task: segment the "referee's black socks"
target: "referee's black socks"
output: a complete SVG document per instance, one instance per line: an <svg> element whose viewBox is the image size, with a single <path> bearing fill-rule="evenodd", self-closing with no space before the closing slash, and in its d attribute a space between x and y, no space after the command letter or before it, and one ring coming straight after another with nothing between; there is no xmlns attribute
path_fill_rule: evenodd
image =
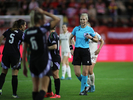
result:
<svg viewBox="0 0 133 100"><path fill-rule="evenodd" d="M59 78L54 80L55 86L56 94L59 95L60 87L60 79Z"/></svg>
<svg viewBox="0 0 133 100"><path fill-rule="evenodd" d="M12 75L12 85L13 95L17 95L16 92L17 92L18 80L17 75Z"/></svg>
<svg viewBox="0 0 133 100"><path fill-rule="evenodd" d="M0 88L1 90L5 81L6 74L2 73L1 72L0 79Z"/></svg>

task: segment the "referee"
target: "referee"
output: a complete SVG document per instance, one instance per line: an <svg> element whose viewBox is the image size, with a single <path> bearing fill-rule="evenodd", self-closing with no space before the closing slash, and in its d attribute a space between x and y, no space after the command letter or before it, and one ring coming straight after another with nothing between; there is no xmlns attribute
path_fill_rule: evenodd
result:
<svg viewBox="0 0 133 100"><path fill-rule="evenodd" d="M95 34L94 35L94 31L91 27L87 26L88 19L88 15L86 13L82 13L80 17L80 25L75 27L72 32L72 33L69 38L69 44L71 44L71 42L72 39L75 35L76 39L75 48L73 56L73 60L72 64L74 65L74 70L75 74L77 77L81 82L81 88L79 96L80 95L87 95L87 91L88 91L90 87L87 83L88 75L88 71L89 67L92 63L91 64L90 52L88 42L89 44L89 39L93 40L93 41L97 42L98 40ZM71 52L73 53L72 46L73 45L70 45ZM81 64L83 67L82 75L81 73Z"/></svg>

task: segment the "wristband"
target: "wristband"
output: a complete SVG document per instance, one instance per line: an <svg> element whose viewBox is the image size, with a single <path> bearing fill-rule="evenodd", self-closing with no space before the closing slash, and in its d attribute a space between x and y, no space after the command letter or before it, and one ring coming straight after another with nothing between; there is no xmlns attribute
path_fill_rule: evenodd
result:
<svg viewBox="0 0 133 100"><path fill-rule="evenodd" d="M69 46L70 50L73 50L73 46L71 45Z"/></svg>
<svg viewBox="0 0 133 100"><path fill-rule="evenodd" d="M93 37L90 39L93 40Z"/></svg>

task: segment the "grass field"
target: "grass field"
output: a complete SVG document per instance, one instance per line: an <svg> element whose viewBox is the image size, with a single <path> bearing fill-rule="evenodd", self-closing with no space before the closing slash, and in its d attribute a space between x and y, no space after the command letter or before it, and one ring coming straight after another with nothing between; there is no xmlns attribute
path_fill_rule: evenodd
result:
<svg viewBox="0 0 133 100"><path fill-rule="evenodd" d="M94 93L88 93L88 95L86 96L81 96L79 95L80 89L80 83L74 74L74 71L72 66L71 64L72 76L72 80L61 80L61 88L60 92L61 98L58 100L133 100L133 62L98 62L95 67L94 70L94 71L96 78L95 84L96 90ZM32 90L32 83L31 79L30 72L28 72L28 78L24 77L24 76L22 73L22 69L21 69L18 76L19 81L18 90L18 96L21 97L17 99L20 100L32 100L31 94ZM11 77L11 70L9 70L7 75L5 83L3 87L3 93L0 97L0 100L13 100L12 96ZM55 92L54 87L54 82L52 79L52 88L53 92ZM50 100L50 98L45 98L46 100ZM61 69L60 71L60 78L61 76ZM0 69L0 74L1 72L1 67ZM67 75L66 76L67 78Z"/></svg>

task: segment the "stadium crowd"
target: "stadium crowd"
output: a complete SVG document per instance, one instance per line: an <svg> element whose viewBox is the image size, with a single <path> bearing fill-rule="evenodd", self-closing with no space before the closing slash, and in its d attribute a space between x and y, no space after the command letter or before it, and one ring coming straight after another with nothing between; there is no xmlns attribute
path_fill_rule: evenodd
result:
<svg viewBox="0 0 133 100"><path fill-rule="evenodd" d="M66 24L68 24L68 26L73 27L79 25L79 15L82 13L88 13L89 17L89 21L92 26L93 27L98 26L105 25L109 27L133 27L133 0L0 0L0 15L28 15L30 11L36 7L40 7L44 10L54 14L57 15L63 15L64 18L63 19ZM15 10L18 9L17 11ZM0 26L2 26L1 24Z"/></svg>

